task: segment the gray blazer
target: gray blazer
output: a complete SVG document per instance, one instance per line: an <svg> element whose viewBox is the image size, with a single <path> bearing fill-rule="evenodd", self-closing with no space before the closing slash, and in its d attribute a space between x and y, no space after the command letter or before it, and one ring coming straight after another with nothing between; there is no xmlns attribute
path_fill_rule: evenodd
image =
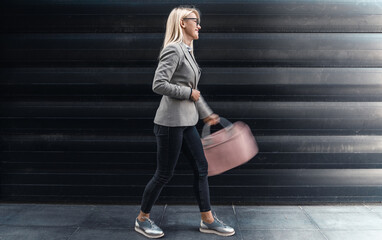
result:
<svg viewBox="0 0 382 240"><path fill-rule="evenodd" d="M161 51L158 66L153 80L152 89L155 93L162 95L162 97L154 119L154 123L166 126L191 126L196 125L199 119L203 119L212 114L213 112L207 104L201 94L197 102L195 102L190 99L191 93L191 88L199 90L197 88L201 73L201 69L200 69L191 53L188 51L183 42L179 43L171 43L168 45Z"/></svg>

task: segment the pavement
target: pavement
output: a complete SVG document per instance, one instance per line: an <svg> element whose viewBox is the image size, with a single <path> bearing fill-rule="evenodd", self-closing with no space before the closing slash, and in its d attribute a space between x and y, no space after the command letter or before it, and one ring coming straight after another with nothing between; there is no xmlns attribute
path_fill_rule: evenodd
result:
<svg viewBox="0 0 382 240"><path fill-rule="evenodd" d="M214 205L212 209L221 220L235 228L236 234L230 237L222 237L212 234L199 233L198 227L200 222L200 216L197 205L155 205L151 212L151 218L163 229L165 236L160 239L177 240L213 240L220 239L261 240L349 240L382 240L382 204L361 204L346 205L342 204L320 205ZM134 231L134 222L139 210L139 205L117 205L61 204L7 203L0 203L0 240L130 240L149 239Z"/></svg>

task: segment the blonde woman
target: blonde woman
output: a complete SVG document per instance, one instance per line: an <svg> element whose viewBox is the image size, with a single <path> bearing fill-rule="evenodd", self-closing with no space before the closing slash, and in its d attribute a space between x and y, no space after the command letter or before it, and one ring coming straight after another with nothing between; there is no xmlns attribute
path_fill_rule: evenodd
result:
<svg viewBox="0 0 382 240"><path fill-rule="evenodd" d="M195 59L193 52L193 40L199 39L200 21L199 10L191 6L180 6L173 9L169 15L167 22L165 37L162 50L159 57L159 62L154 76L152 88L155 93L163 95L154 119L154 132L157 142L157 168L155 174L146 186L142 199L140 212L135 222L135 230L149 238L158 238L164 236L163 232L149 217L151 209L159 196L162 189L172 177L181 150L190 162L193 168L194 176L194 193L196 197L201 215L200 231L204 233L212 233L223 236L230 236L235 234L235 230L218 219L211 211L208 180L208 167L199 134L195 126L200 118L203 122L212 126L220 122L219 116L213 112L197 89L201 71Z"/></svg>

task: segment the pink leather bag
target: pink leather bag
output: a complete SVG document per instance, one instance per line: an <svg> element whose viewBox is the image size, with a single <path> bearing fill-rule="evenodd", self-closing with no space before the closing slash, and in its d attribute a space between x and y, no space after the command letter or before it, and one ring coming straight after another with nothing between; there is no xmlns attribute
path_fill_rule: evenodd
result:
<svg viewBox="0 0 382 240"><path fill-rule="evenodd" d="M205 155L208 162L208 176L213 176L224 172L247 162L255 156L259 151L257 143L248 125L241 121L238 121L233 124L223 117L220 117L220 123L224 128L210 134L210 126L207 124L204 125L201 139Z"/></svg>

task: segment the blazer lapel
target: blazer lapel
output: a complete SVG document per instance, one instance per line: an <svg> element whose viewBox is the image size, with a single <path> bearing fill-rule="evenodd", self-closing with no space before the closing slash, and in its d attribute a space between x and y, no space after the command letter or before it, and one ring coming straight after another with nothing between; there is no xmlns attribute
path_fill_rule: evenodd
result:
<svg viewBox="0 0 382 240"><path fill-rule="evenodd" d="M199 76L200 72L199 71L199 67L195 64L197 64L195 60L192 56L190 52L188 50L184 45L183 43L180 43L181 48L183 51L187 60L189 61L192 68L195 74L194 85L195 89L198 81L197 80Z"/></svg>

